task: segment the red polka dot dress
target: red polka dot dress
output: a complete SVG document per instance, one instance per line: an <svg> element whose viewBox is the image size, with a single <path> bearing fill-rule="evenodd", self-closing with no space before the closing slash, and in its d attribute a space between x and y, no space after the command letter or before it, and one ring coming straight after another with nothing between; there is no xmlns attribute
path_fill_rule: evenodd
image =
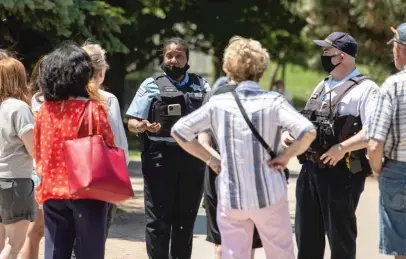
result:
<svg viewBox="0 0 406 259"><path fill-rule="evenodd" d="M53 199L77 199L80 198L69 194L68 175L66 169L64 153L63 152L63 143L68 140L84 137L88 135L88 112L86 111L82 126L77 134L78 127L80 117L85 107L85 100L72 99L72 100L45 102L41 107L37 115L34 128L34 149L37 173L41 178L41 182L36 191L36 199L39 204L43 204L46 200ZM92 101L93 134L102 136L107 146L114 146L114 137L107 118L105 107L98 102Z"/></svg>

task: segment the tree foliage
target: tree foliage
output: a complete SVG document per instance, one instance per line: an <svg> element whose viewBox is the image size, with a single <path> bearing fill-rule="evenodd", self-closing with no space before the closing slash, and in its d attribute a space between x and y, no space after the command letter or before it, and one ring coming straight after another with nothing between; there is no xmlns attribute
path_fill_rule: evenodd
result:
<svg viewBox="0 0 406 259"><path fill-rule="evenodd" d="M124 16L124 10L108 4L104 1L66 0L21 0L17 1L11 0L0 0L0 17L1 21L0 28L0 47L14 50L24 55L24 63L28 65L32 64L40 56L50 51L62 41L67 40L72 40L78 42L82 42L87 39L93 39L102 42L104 47L111 51L122 52L128 52L128 48L121 42L118 36L121 32L121 26L129 23L128 19Z"/></svg>
<svg viewBox="0 0 406 259"><path fill-rule="evenodd" d="M278 58L280 53L294 44L299 37L301 28L304 26L304 21L293 14L290 10L290 5L297 1L278 0L280 1L270 0L232 1L209 1L200 0L196 1L188 1L185 5L185 17L194 27L190 26L197 42L202 42L204 47L209 46L213 52L215 60L216 77L219 73L222 53L227 44L229 39L234 35L238 35L246 37L250 37L260 41L268 50L272 58ZM201 38L196 38L196 35L201 36Z"/></svg>
<svg viewBox="0 0 406 259"><path fill-rule="evenodd" d="M107 75L107 84L112 92L120 98L123 89L125 73L135 70L141 70L153 61L161 57L163 39L173 36L179 36L188 40L193 50L199 50L215 55L216 75L221 71L220 62L224 48L232 35L239 35L260 40L269 51L272 59L279 59L281 51L288 59L296 56L291 49L300 42L300 30L305 25L305 21L292 13L292 5L299 0L252 0L248 1L170 0L110 0L102 1L80 0L0 0L0 48L8 48L22 54L25 65L29 67L42 55L49 52L65 39L81 43L88 39L98 42L108 51L109 61L112 69Z"/></svg>
<svg viewBox="0 0 406 259"><path fill-rule="evenodd" d="M392 62L391 47L386 44L393 36L389 26L396 26L403 22L406 22L406 2L403 0L350 0L346 1L338 0L300 0L294 7L295 12L306 20L307 24L303 31L303 38L312 46L310 39L319 38L324 38L333 31L342 31L350 33L356 40L359 46L359 60L363 63L374 68L374 74L379 74L393 67Z"/></svg>

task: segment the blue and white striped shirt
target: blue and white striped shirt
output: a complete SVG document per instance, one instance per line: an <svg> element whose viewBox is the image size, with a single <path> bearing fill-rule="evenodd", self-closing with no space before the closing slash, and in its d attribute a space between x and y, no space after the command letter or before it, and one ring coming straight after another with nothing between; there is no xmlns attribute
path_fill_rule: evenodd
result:
<svg viewBox="0 0 406 259"><path fill-rule="evenodd" d="M219 204L226 208L246 210L263 208L274 204L286 194L286 181L281 173L269 167L265 161L269 160L269 155L252 133L244 119L231 93L227 93L213 96L208 103L189 115L180 119L172 128L172 132L185 141L193 141L199 133L205 131L210 131L216 139L221 155L221 172L216 180ZM273 149L277 153L281 153L280 133L282 127L288 129L297 140L306 132L314 128L311 122L298 113L279 93L261 90L256 82L244 81L235 89L253 124L264 139Z"/></svg>

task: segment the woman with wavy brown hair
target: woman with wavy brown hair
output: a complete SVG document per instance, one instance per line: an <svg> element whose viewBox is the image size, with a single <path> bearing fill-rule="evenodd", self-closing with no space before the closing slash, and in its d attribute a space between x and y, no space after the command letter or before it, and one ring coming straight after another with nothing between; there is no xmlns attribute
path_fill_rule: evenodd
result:
<svg viewBox="0 0 406 259"><path fill-rule="evenodd" d="M0 161L0 258L6 258L15 259L23 246L27 229L30 221L34 219L35 214L34 205L34 188L31 176L33 168L33 132L34 124L33 115L29 106L30 94L28 87L24 65L19 61L4 54L0 60Z"/></svg>

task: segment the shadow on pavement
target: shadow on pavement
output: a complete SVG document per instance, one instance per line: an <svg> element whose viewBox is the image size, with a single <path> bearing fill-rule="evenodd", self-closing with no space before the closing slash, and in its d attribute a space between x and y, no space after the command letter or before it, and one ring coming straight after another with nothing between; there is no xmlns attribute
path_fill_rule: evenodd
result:
<svg viewBox="0 0 406 259"><path fill-rule="evenodd" d="M130 161L129 165L128 166L130 177L142 177L141 164L141 162L139 161Z"/></svg>
<svg viewBox="0 0 406 259"><path fill-rule="evenodd" d="M194 234L197 235L205 235L207 234L206 225L206 216L204 215L197 215L197 216L194 227Z"/></svg>
<svg viewBox="0 0 406 259"><path fill-rule="evenodd" d="M133 241L137 241L141 242L145 241L145 220L143 211L133 211L129 212L120 208L119 208L114 218L113 223L109 232L109 238L126 240Z"/></svg>

